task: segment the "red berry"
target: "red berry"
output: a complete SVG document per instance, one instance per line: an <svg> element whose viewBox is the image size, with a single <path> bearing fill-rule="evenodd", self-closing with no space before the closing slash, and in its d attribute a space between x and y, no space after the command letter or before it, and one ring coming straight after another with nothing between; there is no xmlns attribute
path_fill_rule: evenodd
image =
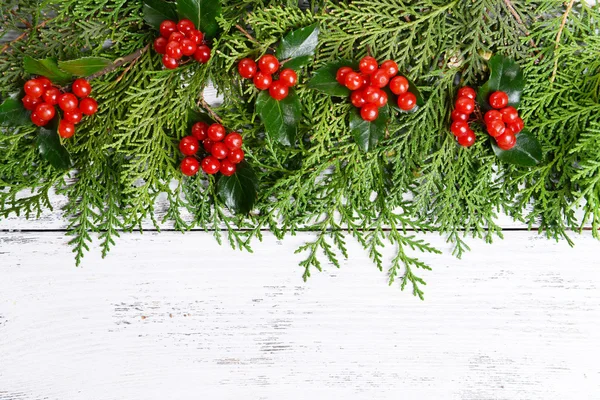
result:
<svg viewBox="0 0 600 400"><path fill-rule="evenodd" d="M229 150L226 145L222 142L218 142L214 143L211 149L211 155L218 159L218 160L222 160L226 158L229 154Z"/></svg>
<svg viewBox="0 0 600 400"><path fill-rule="evenodd" d="M52 87L52 83L48 78L44 77L38 77L36 80L41 84L43 88L47 90L48 89L51 87Z"/></svg>
<svg viewBox="0 0 600 400"><path fill-rule="evenodd" d="M353 72L352 68L348 67L342 67L340 68L339 68L336 74L336 79L338 83L345 86L345 78L348 73Z"/></svg>
<svg viewBox="0 0 600 400"><path fill-rule="evenodd" d="M201 45L197 47L196 51L193 56L195 60L201 63L206 64L210 60L211 56L211 50L208 46L204 45Z"/></svg>
<svg viewBox="0 0 600 400"><path fill-rule="evenodd" d="M22 99L23 106L26 110L33 111L37 106L38 105L42 103L42 98L38 97L33 97L29 95L25 95Z"/></svg>
<svg viewBox="0 0 600 400"><path fill-rule="evenodd" d="M466 86L461 88L460 88L457 95L458 98L462 97L466 97L471 99L474 100L476 99L476 94L475 90L470 87Z"/></svg>
<svg viewBox="0 0 600 400"><path fill-rule="evenodd" d="M473 113L475 109L475 104L474 100L467 97L459 97L456 101L455 105L455 109L461 112L469 115Z"/></svg>
<svg viewBox="0 0 600 400"><path fill-rule="evenodd" d="M43 96L43 98L44 102L50 105L56 105L61 94L60 90L57 88L52 87L48 89L47 89Z"/></svg>
<svg viewBox="0 0 600 400"><path fill-rule="evenodd" d="M50 121L55 115L55 109L54 107L50 105L45 103L40 103L36 108L34 112L39 118L45 121Z"/></svg>
<svg viewBox="0 0 600 400"><path fill-rule="evenodd" d="M88 97L83 99L82 99L79 105L79 110L85 115L91 116L97 112L98 106L97 102L93 99Z"/></svg>
<svg viewBox="0 0 600 400"><path fill-rule="evenodd" d="M156 38L154 42L154 47L155 51L159 54L165 54L168 41L167 39L161 36L161 37Z"/></svg>
<svg viewBox="0 0 600 400"><path fill-rule="evenodd" d="M390 89L393 93L397 95L401 95L407 93L409 90L409 83L407 79L405 77L401 76L397 76L393 78L392 78L389 84Z"/></svg>
<svg viewBox="0 0 600 400"><path fill-rule="evenodd" d="M191 133L197 140L201 141L207 138L207 137L209 126L207 123L203 122L196 122L192 127Z"/></svg>
<svg viewBox="0 0 600 400"><path fill-rule="evenodd" d="M298 78L296 72L292 69L287 68L281 71L279 77L279 81L281 82L288 87L292 87L296 85L298 80Z"/></svg>
<svg viewBox="0 0 600 400"><path fill-rule="evenodd" d="M386 93L383 90L379 89L379 98L377 102L376 101L377 106L381 108L382 107L386 105L388 101L388 97Z"/></svg>
<svg viewBox="0 0 600 400"><path fill-rule="evenodd" d="M378 68L378 64L377 60L373 57L369 56L365 56L367 57L362 58L359 63L359 68L360 72L366 75L368 75L372 74L376 72Z"/></svg>
<svg viewBox="0 0 600 400"><path fill-rule="evenodd" d="M399 71L398 66L396 62L392 60L388 60L381 64L380 69L380 70L384 71L389 79L391 79L397 75Z"/></svg>
<svg viewBox="0 0 600 400"><path fill-rule="evenodd" d="M351 93L351 97L350 98L352 103L355 107L360 108L367 103L367 102L364 96L364 90L356 90Z"/></svg>
<svg viewBox="0 0 600 400"><path fill-rule="evenodd" d="M197 45L190 39L185 38L181 42L181 50L184 56L192 56L195 52L197 48Z"/></svg>
<svg viewBox="0 0 600 400"><path fill-rule="evenodd" d="M346 74L345 79L345 85L348 89L352 90L356 90L360 89L363 85L364 81L362 76L359 74L355 72L350 72Z"/></svg>
<svg viewBox="0 0 600 400"><path fill-rule="evenodd" d="M186 34L187 34L193 30L197 29L196 28L194 24L191 20L187 19L181 19L177 24L177 28L181 33Z"/></svg>
<svg viewBox="0 0 600 400"><path fill-rule="evenodd" d="M490 122L492 123L486 125L488 132L491 136L496 138L504 134L506 130L506 126L502 120L494 120Z"/></svg>
<svg viewBox="0 0 600 400"><path fill-rule="evenodd" d="M492 108L499 109L505 108L508 104L509 98L508 100L508 96L505 92L497 91L493 93L492 93L489 98L489 102Z"/></svg>
<svg viewBox="0 0 600 400"><path fill-rule="evenodd" d="M360 113L363 120L371 122L372 121L376 120L378 117L379 113L377 105L373 104L366 104L361 108Z"/></svg>
<svg viewBox="0 0 600 400"><path fill-rule="evenodd" d="M379 88L382 88L388 85L389 81L389 77L385 71L380 69L375 72L371 77L371 85L376 86Z"/></svg>
<svg viewBox="0 0 600 400"><path fill-rule="evenodd" d="M519 114L517 110L513 107L512 106L508 106L500 110L500 111L502 115L502 120L506 123L508 124L513 123L519 118Z"/></svg>
<svg viewBox="0 0 600 400"><path fill-rule="evenodd" d="M219 160L212 156L207 156L207 157L203 159L201 164L202 168L202 169L205 173L210 175L215 174L219 171L220 167L220 163Z"/></svg>
<svg viewBox="0 0 600 400"><path fill-rule="evenodd" d="M172 41L167 44L166 51L166 55L177 60L181 59L183 55L182 47L180 43L175 41Z"/></svg>
<svg viewBox="0 0 600 400"><path fill-rule="evenodd" d="M484 121L486 125L489 125L492 121L497 120L503 121L502 120L503 116L502 115L499 111L495 110L490 110L485 113L484 117Z"/></svg>
<svg viewBox="0 0 600 400"><path fill-rule="evenodd" d="M222 161L221 162L220 171L223 175L228 177L233 175L234 174L235 174L237 168L235 164L234 164L230 161L226 159Z"/></svg>
<svg viewBox="0 0 600 400"><path fill-rule="evenodd" d="M65 93L60 96L58 102L59 106L62 110L66 112L73 111L77 109L79 103L77 97L74 95L70 93Z"/></svg>
<svg viewBox="0 0 600 400"><path fill-rule="evenodd" d="M515 135L523 130L524 126L524 121L519 117L516 118L518 119L514 122L510 124L509 123L507 127Z"/></svg>
<svg viewBox="0 0 600 400"><path fill-rule="evenodd" d="M267 74L264 74L263 72L259 72L253 77L253 82L256 88L260 90L268 90L273 81L271 75Z"/></svg>
<svg viewBox="0 0 600 400"><path fill-rule="evenodd" d="M469 119L469 115L461 112L460 111L455 109L451 114L451 117L452 121L458 121L467 122Z"/></svg>
<svg viewBox="0 0 600 400"><path fill-rule="evenodd" d="M250 79L254 77L256 75L257 71L257 66L254 60L253 60L249 58L243 58L238 64L238 71L240 75L241 76L246 79Z"/></svg>
<svg viewBox="0 0 600 400"><path fill-rule="evenodd" d="M408 92L403 94L398 97L398 107L403 110L405 111L409 111L415 108L417 100L416 96L412 93Z"/></svg>
<svg viewBox="0 0 600 400"><path fill-rule="evenodd" d="M90 84L87 80L81 78L76 80L75 80L72 86L72 91L76 96L80 98L84 98L89 96L92 90L92 88Z"/></svg>
<svg viewBox="0 0 600 400"><path fill-rule="evenodd" d="M234 164L238 164L244 160L245 156L244 151L241 149L235 149L230 151L228 156L227 158L230 162Z"/></svg>
<svg viewBox="0 0 600 400"><path fill-rule="evenodd" d="M69 138L73 136L75 132L75 125L72 123L65 120L61 120L58 127L58 134L63 138Z"/></svg>
<svg viewBox="0 0 600 400"><path fill-rule="evenodd" d="M161 36L167 39L170 37L171 33L176 32L177 28L177 26L175 22L170 20L164 20L160 25L159 31L160 31Z"/></svg>
<svg viewBox="0 0 600 400"><path fill-rule="evenodd" d="M288 86L287 86L282 82L278 80L279 81L275 81L270 85L269 90L269 95L273 98L278 101L280 101L284 99L288 96L289 92Z"/></svg>
<svg viewBox="0 0 600 400"><path fill-rule="evenodd" d="M226 131L223 125L215 123L215 124L210 125L207 132L208 137L211 141L215 142L219 142L223 140L224 139L226 135Z"/></svg>
<svg viewBox="0 0 600 400"><path fill-rule="evenodd" d="M516 138L514 134L508 132L504 134L497 137L496 138L497 146L504 150L509 150L513 148L516 144Z"/></svg>
<svg viewBox="0 0 600 400"><path fill-rule="evenodd" d="M179 148L182 154L183 154L187 156L192 156L194 155L198 152L199 148L199 144L198 139L197 139L193 136L185 136L187 137L182 138L179 144Z"/></svg>
<svg viewBox="0 0 600 400"><path fill-rule="evenodd" d="M178 60L175 59L165 54L164 56L163 54L162 62L164 66L168 69L176 69L178 66Z"/></svg>
<svg viewBox="0 0 600 400"><path fill-rule="evenodd" d="M239 149L242 147L243 141L242 136L238 133L234 132L227 135L224 140L224 143L230 151L231 150Z"/></svg>
<svg viewBox="0 0 600 400"><path fill-rule="evenodd" d="M199 170L199 163L197 159L193 157L185 157L182 161L180 167L181 170L184 175L189 176L193 176L197 174Z"/></svg>
<svg viewBox="0 0 600 400"><path fill-rule="evenodd" d="M24 90L26 94L32 97L38 98L42 96L44 93L44 88L42 83L35 79L34 79L27 81L24 86Z"/></svg>
<svg viewBox="0 0 600 400"><path fill-rule="evenodd" d="M461 121L456 121L454 122L453 122L450 129L454 136L459 137L465 136L471 130L467 122Z"/></svg>
<svg viewBox="0 0 600 400"><path fill-rule="evenodd" d="M68 112L64 112L64 116L63 116L65 120L74 124L78 124L82 119L83 115L79 109L78 109Z"/></svg>
<svg viewBox="0 0 600 400"><path fill-rule="evenodd" d="M35 112L31 114L31 121L37 126L43 126L47 125L49 121L48 121L41 119Z"/></svg>
<svg viewBox="0 0 600 400"><path fill-rule="evenodd" d="M471 147L474 143L475 145L476 137L473 131L469 130L465 135L458 137L458 142L461 146L466 147Z"/></svg>
<svg viewBox="0 0 600 400"><path fill-rule="evenodd" d="M208 139L204 139L202 142L203 147L206 152L210 153L213 145L214 145L215 141L214 143L211 139L206 138Z"/></svg>
<svg viewBox="0 0 600 400"><path fill-rule="evenodd" d="M363 96L365 100L366 103L369 103L374 104L378 102L381 94L381 90L378 88L374 86L367 86L367 87L363 89Z"/></svg>
<svg viewBox="0 0 600 400"><path fill-rule="evenodd" d="M259 59L258 65L261 72L265 74L273 74L278 71L279 67L279 61L275 56L267 54L263 56Z"/></svg>
<svg viewBox="0 0 600 400"><path fill-rule="evenodd" d="M186 34L186 36L194 42L197 46L202 44L204 37L203 33L198 30L194 29Z"/></svg>
<svg viewBox="0 0 600 400"><path fill-rule="evenodd" d="M173 32L169 37L168 42L170 43L172 42L181 43L182 41L185 37L185 35L179 32Z"/></svg>

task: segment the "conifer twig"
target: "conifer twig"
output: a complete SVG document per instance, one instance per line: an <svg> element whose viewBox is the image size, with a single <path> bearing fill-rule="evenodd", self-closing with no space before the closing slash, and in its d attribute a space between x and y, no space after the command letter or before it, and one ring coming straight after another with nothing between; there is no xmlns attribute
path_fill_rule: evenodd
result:
<svg viewBox="0 0 600 400"><path fill-rule="evenodd" d="M3 46L0 50L0 54L1 54L5 51L11 46L15 43L21 40L27 36L31 31L33 29L37 30L38 29L43 28L50 20L45 20L34 28L30 28L24 32L16 38Z"/></svg>
<svg viewBox="0 0 600 400"><path fill-rule="evenodd" d="M558 49L560 45L560 41L562 36L562 33L566 25L567 20L570 13L574 4L575 0L570 0L570 1L562 18L561 25L558 31L555 42L555 53ZM555 81L558 68L558 56L555 54L555 57L554 66L550 80L551 84Z"/></svg>
<svg viewBox="0 0 600 400"><path fill-rule="evenodd" d="M514 7L514 6L511 1L512 0L504 0L504 2L507 7L517 22L522 28L525 35L529 37L530 33L526 27L522 19ZM530 45L535 48L537 47L534 41L530 37L529 41Z"/></svg>
<svg viewBox="0 0 600 400"><path fill-rule="evenodd" d="M251 41L255 43L258 43L258 41L244 29L241 25L237 24L236 25L235 27L241 32Z"/></svg>
<svg viewBox="0 0 600 400"><path fill-rule="evenodd" d="M207 111L214 120L221 124L224 122L222 120L204 99L203 95L201 95L198 104L199 105Z"/></svg>
<svg viewBox="0 0 600 400"><path fill-rule="evenodd" d="M116 81L121 81L122 77L149 48L149 44L144 47L138 50L133 53L121 58L116 60L110 65L101 71L88 77L88 80L91 80L109 73L128 63L132 63Z"/></svg>

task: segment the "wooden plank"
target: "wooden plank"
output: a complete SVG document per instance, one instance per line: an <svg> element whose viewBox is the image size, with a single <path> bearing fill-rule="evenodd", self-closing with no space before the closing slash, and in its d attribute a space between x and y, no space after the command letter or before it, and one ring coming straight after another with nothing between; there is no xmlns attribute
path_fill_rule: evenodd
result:
<svg viewBox="0 0 600 400"><path fill-rule="evenodd" d="M420 273L428 282L425 303L386 285L385 275L376 270L356 243L350 243L350 258L340 271L331 266L304 284L293 250L312 236L306 233L280 243L268 234L252 255L216 246L208 233L127 234L104 262L92 251L82 268L74 268L65 237L56 232L4 233L0 235L0 399L59 399L64 400L113 399L303 399L307 398L330 399L600 399L600 279L596 261L600 245L589 233L577 238L575 249L523 232L506 232L506 239L493 245L472 242L473 251L460 261L447 255L422 257L434 266L434 273ZM429 234L428 239L448 251L443 239Z"/></svg>

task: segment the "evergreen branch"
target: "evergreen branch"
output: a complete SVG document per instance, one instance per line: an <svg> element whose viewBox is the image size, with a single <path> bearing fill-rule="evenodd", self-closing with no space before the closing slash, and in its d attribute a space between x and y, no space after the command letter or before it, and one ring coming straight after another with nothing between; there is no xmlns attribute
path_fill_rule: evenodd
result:
<svg viewBox="0 0 600 400"><path fill-rule="evenodd" d="M127 72L131 70L131 69L139 59L149 48L151 44L147 44L147 45L140 49L124 57L122 57L116 60L110 65L104 69L92 75L87 78L89 80L95 79L112 72L126 64L130 64L126 70L118 77L116 81L119 82Z"/></svg>
<svg viewBox="0 0 600 400"><path fill-rule="evenodd" d="M34 28L33 29L27 21L26 25L29 29L24 32L20 35L8 43L5 44L0 50L0 54L4 53L6 50L16 43L22 40L29 35L32 31L36 30L36 31L42 28L52 20L45 20L42 22Z"/></svg>
<svg viewBox="0 0 600 400"><path fill-rule="evenodd" d="M563 15L561 24L559 29L556 35L555 46L554 48L555 52L554 61L554 65L550 79L551 84L555 81L557 72L558 71L559 55L556 53L560 45L562 34L567 22L570 13L576 0L570 0L568 4L565 12Z"/></svg>

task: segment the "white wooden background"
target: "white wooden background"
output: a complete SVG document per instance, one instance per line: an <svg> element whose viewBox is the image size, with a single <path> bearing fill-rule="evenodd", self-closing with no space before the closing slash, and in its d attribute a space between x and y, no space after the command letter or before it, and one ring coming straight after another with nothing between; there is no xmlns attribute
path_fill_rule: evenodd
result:
<svg viewBox="0 0 600 400"><path fill-rule="evenodd" d="M435 269L421 274L427 281L425 303L387 284L385 274L378 272L357 244L351 244L350 257L339 271L332 266L303 283L295 249L312 235L308 232L280 242L268 234L252 255L217 246L211 234L195 232L184 235L176 232L125 234L105 261L94 247L81 268L75 268L59 213L51 211L35 222L12 218L0 222L0 400L299 399L473 399L600 399L600 273L597 260L600 244L588 232L575 238L576 248L546 240L506 220L505 240L489 245L475 241L463 260L453 258L444 238L427 234L427 239L446 252L442 256L423 256Z"/></svg>

